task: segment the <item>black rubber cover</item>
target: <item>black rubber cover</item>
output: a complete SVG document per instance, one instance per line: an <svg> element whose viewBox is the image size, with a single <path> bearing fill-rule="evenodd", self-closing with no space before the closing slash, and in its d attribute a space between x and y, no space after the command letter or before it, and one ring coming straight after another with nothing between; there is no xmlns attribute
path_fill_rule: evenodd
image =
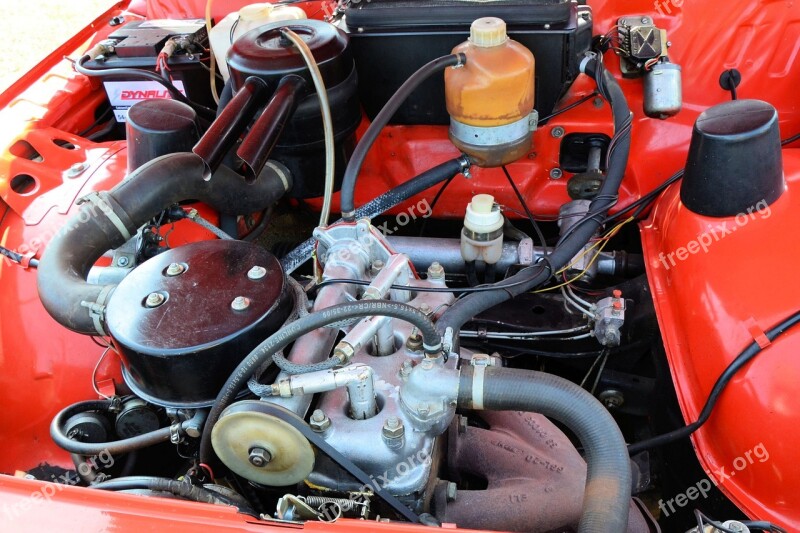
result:
<svg viewBox="0 0 800 533"><path fill-rule="evenodd" d="M260 246L242 241L214 240L193 243L167 251L145 262L125 278L113 293L107 308L107 326L122 352L124 378L129 387L138 395L158 405L190 408L210 405L231 372L252 349L281 326L290 313L293 303L283 271L277 259ZM162 294L167 300L159 307L149 308L145 305L147 295L154 292ZM247 273L255 265L268 270L262 279L250 280ZM249 299L249 306L243 310L233 310L230 303L239 296ZM183 265L186 272L175 276L167 276L166 269L172 263Z"/></svg>
<svg viewBox="0 0 800 533"><path fill-rule="evenodd" d="M695 123L685 172L680 193L683 204L690 210L700 215L715 217L731 217L757 207L773 204L786 189L783 173L781 142L777 111L771 104L757 100L737 100L715 106L702 113Z"/></svg>
<svg viewBox="0 0 800 533"><path fill-rule="evenodd" d="M126 125L127 153L127 169L129 174L144 164L158 157L172 153L189 152L199 139L199 133L196 122L196 113L190 106L172 99L148 99L136 103L129 109Z"/></svg>

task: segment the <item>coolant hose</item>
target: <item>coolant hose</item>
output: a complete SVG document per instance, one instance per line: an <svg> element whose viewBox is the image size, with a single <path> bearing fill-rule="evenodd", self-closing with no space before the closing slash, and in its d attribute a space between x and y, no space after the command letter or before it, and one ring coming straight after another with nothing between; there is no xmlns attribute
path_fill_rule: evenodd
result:
<svg viewBox="0 0 800 533"><path fill-rule="evenodd" d="M619 533L627 530L631 491L631 469L625 441L616 423L605 407L584 389L562 378L542 372L506 368L465 366L461 371L457 404L460 408L505 411L521 411L541 413L562 423L575 433L584 448L587 467L587 475L579 533Z"/></svg>
<svg viewBox="0 0 800 533"><path fill-rule="evenodd" d="M409 180L379 196L356 210L354 218L373 218L391 209L416 195L469 169L471 162L466 154L432 168L416 177ZM310 258L317 242L315 238L310 238L302 243L280 260L286 273L290 274Z"/></svg>
<svg viewBox="0 0 800 533"><path fill-rule="evenodd" d="M214 402L203 429L199 453L200 462L208 464L212 458L211 433L221 414L237 396L246 385L250 377L268 360L293 341L314 330L344 321L371 316L386 316L406 321L418 329L423 338L423 348L428 353L441 353L441 340L430 318L416 308L406 304L384 300L363 300L335 305L307 315L287 324L252 350L233 372L223 386Z"/></svg>
<svg viewBox="0 0 800 533"><path fill-rule="evenodd" d="M142 166L110 191L90 194L77 215L71 218L47 246L40 261L37 278L39 295L46 310L58 322L69 329L87 335L106 334L102 323L106 303L115 286L89 284L86 280L90 269L106 251L119 247L133 237L141 226L173 204L187 200L198 200L225 214L253 213L263 210L277 201L291 186L288 169L274 163L268 164L256 182L247 183L243 177L222 165L208 182L203 179L206 167L203 159L193 153L177 153L163 156Z"/></svg>
<svg viewBox="0 0 800 533"><path fill-rule="evenodd" d="M449 328L454 336L473 317L514 297L527 292L544 283L553 275L567 265L593 237L602 224L610 209L616 203L618 192L626 171L630 147L631 112L621 88L614 77L605 70L597 59L588 59L582 65L582 70L596 80L601 94L610 102L615 126L615 141L609 160L607 174L597 195L590 205L587 215L576 224L571 232L552 252L548 257L510 277L492 285L498 290L489 290L471 294L457 301L447 309L437 322L437 328L444 337Z"/></svg>
<svg viewBox="0 0 800 533"><path fill-rule="evenodd" d="M56 415L51 423L50 432L53 441L61 448L73 454L84 456L95 456L103 453L114 455L129 453L136 450L148 447L164 442L169 442L172 433L169 427L162 428L151 432L122 440L104 443L88 443L74 440L64 433L64 427L67 421L75 415L91 411L108 411L112 404L111 400L95 400L80 402L66 407ZM181 424L182 428L195 423L192 421L186 421Z"/></svg>
<svg viewBox="0 0 800 533"><path fill-rule="evenodd" d="M412 93L418 88L420 84L435 74L444 70L448 67L466 64L466 55L458 53L438 58L424 65L410 76L392 96L374 119L358 143L346 167L341 188L340 204L342 215L345 220L353 220L356 215L355 210L355 192L357 179L369 151L381 132L408 97Z"/></svg>
<svg viewBox="0 0 800 533"><path fill-rule="evenodd" d="M170 493L176 496L196 502L228 505L237 507L241 512L255 516L258 516L252 509L216 492L182 481L165 478L145 476L132 476L108 480L92 485L92 489L111 491L142 490L147 490Z"/></svg>

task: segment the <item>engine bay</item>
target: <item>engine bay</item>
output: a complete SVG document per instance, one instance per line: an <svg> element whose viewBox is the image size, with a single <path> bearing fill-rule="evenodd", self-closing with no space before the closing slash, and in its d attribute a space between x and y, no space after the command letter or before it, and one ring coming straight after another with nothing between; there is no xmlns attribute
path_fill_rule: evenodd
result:
<svg viewBox="0 0 800 533"><path fill-rule="evenodd" d="M2 251L0 336L6 449L0 456L0 472L30 483L137 498L183 500L230 510L225 527L305 525L374 530L409 524L470 530L535 532L788 531L800 528L800 474L792 464L797 403L793 390L798 288L767 275L752 249L773 264L793 264L800 157L792 148L800 122L787 79L796 71L794 58L741 45L744 32L770 32L776 43L800 15L772 4L719 15L708 7L638 2L399 0L258 4L229 0L182 2L151 0L113 8L72 48L64 84L41 101L42 114L9 137L0 168ZM12 502L0 515L11 528L32 519L26 502ZM27 93L1 111L9 116Z"/></svg>

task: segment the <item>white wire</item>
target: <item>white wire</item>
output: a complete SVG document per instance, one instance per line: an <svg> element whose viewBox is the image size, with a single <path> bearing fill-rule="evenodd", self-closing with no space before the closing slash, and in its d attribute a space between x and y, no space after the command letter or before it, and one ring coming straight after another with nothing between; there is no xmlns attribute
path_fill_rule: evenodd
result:
<svg viewBox="0 0 800 533"><path fill-rule="evenodd" d="M320 217L320 227L327 227L329 219L334 188L335 157L333 127L330 106L325 85L320 71L311 51L305 42L294 32L287 28L282 30L285 36L297 47L309 70L319 98L322 113L326 153L325 188L323 202Z"/></svg>
<svg viewBox="0 0 800 533"><path fill-rule="evenodd" d="M531 332L488 332L469 331L461 330L460 336L466 338L482 338L508 340L522 340L543 337L545 338L555 336L568 335L576 333L583 333L578 335L563 337L554 340L578 340L592 337L594 333L586 332L589 326L581 326L581 327L555 331Z"/></svg>

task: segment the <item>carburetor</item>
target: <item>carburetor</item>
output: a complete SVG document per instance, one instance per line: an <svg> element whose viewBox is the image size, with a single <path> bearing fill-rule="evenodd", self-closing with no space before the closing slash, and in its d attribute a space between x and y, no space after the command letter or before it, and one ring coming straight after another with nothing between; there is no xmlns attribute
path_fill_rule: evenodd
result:
<svg viewBox="0 0 800 533"><path fill-rule="evenodd" d="M429 484L437 481L431 472L437 456L437 437L446 430L454 415L455 406L422 393L401 399L400 389L410 381L414 367L434 364L425 354L422 337L415 327L403 321L381 316L370 316L351 323L341 323L307 334L297 340L287 358L294 364L314 365L326 362L331 354L342 365L306 373L280 373L272 386L251 382L251 389L265 401L277 404L302 417L307 417L313 397L317 395L316 408L310 416L309 425L326 443L369 475L380 487L396 496L413 509L421 509L425 495L431 493ZM431 317L438 315L455 300L453 294L446 290L444 269L435 262L428 270L426 280L419 279L408 257L394 252L382 234L366 219L315 230L322 285L313 304L314 312L351 300L391 300L413 306ZM301 455L304 465L299 474L296 465L286 465L287 477L269 477L284 481L304 479L309 486L322 490L353 494L374 492L374 488L353 479L332 459L319 453L310 464L306 453ZM444 361L439 357L436 367L456 370L457 357ZM264 470L250 461L253 471L249 479L262 479ZM365 286L357 290L354 283L324 283L335 279L357 280ZM425 384L409 384L409 390L425 388ZM236 462L248 469L246 456ZM346 333L336 342L339 331ZM244 444L242 450L250 451L251 447ZM429 293L418 289L434 289Z"/></svg>

